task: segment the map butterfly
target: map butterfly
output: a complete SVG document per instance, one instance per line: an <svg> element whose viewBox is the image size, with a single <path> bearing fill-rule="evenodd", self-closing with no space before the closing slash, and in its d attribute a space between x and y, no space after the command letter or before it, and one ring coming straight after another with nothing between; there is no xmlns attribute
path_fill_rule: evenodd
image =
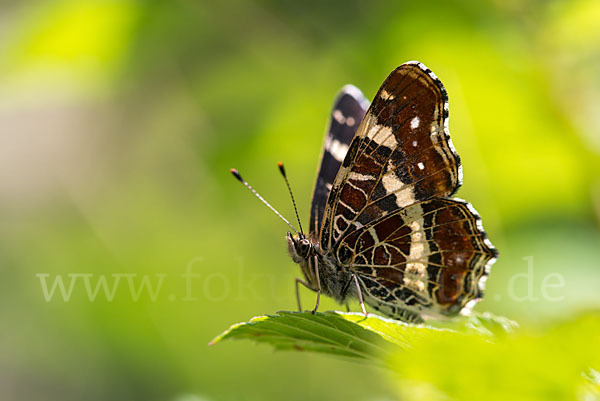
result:
<svg viewBox="0 0 600 401"><path fill-rule="evenodd" d="M468 202L450 197L460 188L462 177L461 162L448 134L448 99L446 91L440 80L423 64L412 61L399 66L385 80L370 106L360 91L352 85L345 86L335 101L312 200L308 235L299 232L246 183L235 169L231 172L291 227L295 234L287 233L288 248L293 260L300 265L305 280L296 279L296 293L299 283L317 292L317 302L313 312L317 310L321 292L343 304L357 297L365 314L364 303L390 317L410 322L420 322L431 316L450 316L469 309L481 298L485 281L498 254L482 228L480 217ZM284 168L280 163L280 169L289 188Z"/></svg>

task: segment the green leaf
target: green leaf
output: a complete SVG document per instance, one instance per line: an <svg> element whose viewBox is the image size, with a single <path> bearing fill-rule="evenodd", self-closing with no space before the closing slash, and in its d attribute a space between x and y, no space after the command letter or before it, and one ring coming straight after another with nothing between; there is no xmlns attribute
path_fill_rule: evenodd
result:
<svg viewBox="0 0 600 401"><path fill-rule="evenodd" d="M446 333L440 336L414 339L411 348L396 353L388 362L402 398L412 400L456 399L461 400L503 400L582 399L597 400L599 393L597 368L600 363L600 314L579 317L541 329L521 329L509 335L496 335L491 339L480 334L481 327L490 327L494 331L500 321L496 319L489 321L477 317L481 324L474 330L458 333Z"/></svg>
<svg viewBox="0 0 600 401"><path fill-rule="evenodd" d="M311 351L336 355L353 358L371 359L386 352L384 338L376 332L369 330L337 313L329 312L313 314L309 312L292 312L282 311L274 315L270 315L254 317L248 323L239 323L232 326L226 331L211 341L211 345L225 339L250 339L260 343L267 343L279 350Z"/></svg>
<svg viewBox="0 0 600 401"><path fill-rule="evenodd" d="M439 336L443 331L458 334L462 331L468 330L483 336L492 336L492 326L499 332L502 327L505 331L514 325L507 320L499 320L489 315L459 319L444 323L438 323L439 327L423 324L409 324L371 314L366 317L359 313L328 312L322 313L280 311L275 315L269 315L252 318L249 322L236 324L210 342L211 345L225 339L249 339L256 342L269 344L279 350L311 351L348 357L368 359L380 363L385 363L390 355L397 351L409 348L416 339Z"/></svg>
<svg viewBox="0 0 600 401"><path fill-rule="evenodd" d="M313 314L309 312L279 312L275 315L261 316L233 326L211 342L213 344L224 339L250 339L256 342L269 344L277 349L284 350L310 351L370 361L387 368L403 400L490 400L581 399L600 400L600 375L597 370L600 365L600 314L587 315L541 329L516 329L517 325L508 319L487 314L477 314L440 321L429 321L425 324L409 324L371 314L367 317L358 313L329 312Z"/></svg>

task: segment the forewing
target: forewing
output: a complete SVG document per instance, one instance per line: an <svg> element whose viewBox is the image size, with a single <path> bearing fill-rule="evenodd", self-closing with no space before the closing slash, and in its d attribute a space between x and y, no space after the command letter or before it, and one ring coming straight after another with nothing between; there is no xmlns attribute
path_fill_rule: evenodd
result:
<svg viewBox="0 0 600 401"><path fill-rule="evenodd" d="M446 92L442 84L432 72L419 62L411 62L402 65L392 72L384 82L360 125L338 172L327 201L320 236L321 247L325 250L334 248L337 241L348 233L401 208L436 197L449 196L459 188L461 179L460 159L453 147L447 130L448 105Z"/></svg>
<svg viewBox="0 0 600 401"><path fill-rule="evenodd" d="M458 199L437 198L414 204L389 214L345 236L336 251L336 256L341 265L357 274L367 302L383 312L393 316L403 310L418 312L425 310L434 314L453 314L458 312L471 301L481 299L484 281L497 254L482 228L481 219L471 205Z"/></svg>
<svg viewBox="0 0 600 401"><path fill-rule="evenodd" d="M324 145L311 205L311 211L309 232L318 233L326 203L330 190L358 126L366 113L369 103L359 89L351 85L346 85L340 92L335 100Z"/></svg>

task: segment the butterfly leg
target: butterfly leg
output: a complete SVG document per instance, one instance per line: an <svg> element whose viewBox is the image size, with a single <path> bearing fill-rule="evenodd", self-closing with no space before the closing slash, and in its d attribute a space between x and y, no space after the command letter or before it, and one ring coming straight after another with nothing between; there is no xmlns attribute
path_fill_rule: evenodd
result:
<svg viewBox="0 0 600 401"><path fill-rule="evenodd" d="M316 281L317 283L317 298L315 307L312 313L315 314L318 309L320 301L321 290L321 286L319 274L318 263L318 259L316 255L314 255L313 262L314 269Z"/></svg>
<svg viewBox="0 0 600 401"><path fill-rule="evenodd" d="M360 287L358 279L356 275L357 274L353 274L354 281L356 286L358 296L360 305L362 311L366 318L368 315L368 313L366 311L363 299L362 292L361 288Z"/></svg>
<svg viewBox="0 0 600 401"><path fill-rule="evenodd" d="M344 302L346 298L348 291L353 280L353 276L355 275L352 275L348 281L345 284L341 291L341 298L342 302ZM348 305L347 302L346 305Z"/></svg>
<svg viewBox="0 0 600 401"><path fill-rule="evenodd" d="M303 311L302 310L301 306L299 288L299 284L301 284L307 288L311 289L307 282L299 278L296 278L295 280L296 292L297 303L299 312Z"/></svg>

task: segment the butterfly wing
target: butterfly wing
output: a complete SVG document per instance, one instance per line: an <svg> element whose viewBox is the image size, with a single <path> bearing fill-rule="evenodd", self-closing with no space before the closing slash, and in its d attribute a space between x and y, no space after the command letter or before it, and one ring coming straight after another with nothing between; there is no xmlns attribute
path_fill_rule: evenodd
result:
<svg viewBox="0 0 600 401"><path fill-rule="evenodd" d="M365 293L366 301L386 314L407 320L419 320L420 312L451 314L459 312L469 301L481 297L480 283L496 257L496 251L486 238L476 213L467 202L446 198L457 190L461 183L460 159L452 144L447 130L448 100L443 85L432 72L420 63L412 62L398 67L384 82L360 125L337 175L327 202L320 237L321 249L336 259L339 266L356 274Z"/></svg>
<svg viewBox="0 0 600 401"><path fill-rule="evenodd" d="M454 314L463 309L470 301L481 299L483 285L497 254L483 230L480 217L469 203L458 199L434 198L400 209L366 225L344 237L336 251L336 258L351 271L357 274L364 290L365 300L375 308L391 316L397 316L406 311L419 313L424 311L429 314Z"/></svg>
<svg viewBox="0 0 600 401"><path fill-rule="evenodd" d="M347 85L341 89L335 100L330 119L328 131L323 148L323 152L312 199L309 232L318 233L321 223L326 203L334 180L337 174L358 126L366 113L369 103L359 89L351 85Z"/></svg>
<svg viewBox="0 0 600 401"><path fill-rule="evenodd" d="M338 172L327 201L320 236L321 247L326 250L331 248L347 233L400 208L431 198L450 195L459 188L461 180L460 158L453 147L447 129L447 94L442 84L429 69L416 61L402 65L392 72L384 82L361 123Z"/></svg>

